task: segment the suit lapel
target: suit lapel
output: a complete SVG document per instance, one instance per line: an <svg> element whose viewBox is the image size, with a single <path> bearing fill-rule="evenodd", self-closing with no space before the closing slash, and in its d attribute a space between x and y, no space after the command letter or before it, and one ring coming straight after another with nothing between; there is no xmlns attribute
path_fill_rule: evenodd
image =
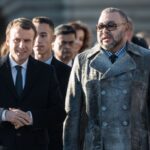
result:
<svg viewBox="0 0 150 150"><path fill-rule="evenodd" d="M13 95L17 98L18 97L17 94L14 84L12 77L11 69L9 61L8 55L6 56L1 58L0 63L0 73L2 76L2 80L7 84L5 84L8 88L8 89L12 95Z"/></svg>
<svg viewBox="0 0 150 150"><path fill-rule="evenodd" d="M101 77L101 79L103 79L115 76L120 74L123 73L130 71L136 68L136 64L135 62L127 52L123 57L118 59L114 64L111 63L109 59L105 54L104 52L100 50L99 54L94 58L93 59L90 64L91 67L95 69L102 74Z"/></svg>
<svg viewBox="0 0 150 150"><path fill-rule="evenodd" d="M52 59L51 64L52 65L56 67L59 66L56 64L58 64L56 59L53 55Z"/></svg>
<svg viewBox="0 0 150 150"><path fill-rule="evenodd" d="M103 51L100 51L100 52L91 62L90 66L95 69L99 72L101 72L103 74L109 70L109 69L112 65L110 61L106 55L105 55Z"/></svg>
<svg viewBox="0 0 150 150"><path fill-rule="evenodd" d="M118 59L114 64L112 64L110 68L103 74L102 79L108 78L111 77L116 76L123 73L128 72L132 70L136 69L136 64L134 60L132 59L130 55L126 53L124 57L123 55L123 57Z"/></svg>
<svg viewBox="0 0 150 150"><path fill-rule="evenodd" d="M23 92L22 98L23 97L24 99L27 94L28 96L28 92L30 92L33 85L37 80L40 80L36 78L39 78L38 73L40 69L40 66L35 64L37 64L37 63L33 58L29 57L29 61L28 61L26 74L25 85Z"/></svg>

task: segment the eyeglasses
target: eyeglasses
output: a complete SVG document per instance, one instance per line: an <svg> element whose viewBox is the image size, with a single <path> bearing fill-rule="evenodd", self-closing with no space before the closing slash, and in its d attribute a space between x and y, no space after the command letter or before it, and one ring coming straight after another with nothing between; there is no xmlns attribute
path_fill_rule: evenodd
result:
<svg viewBox="0 0 150 150"><path fill-rule="evenodd" d="M121 26L122 25L126 24L127 23L122 23L118 24L120 23L117 24L113 22L107 22L109 23L105 24L102 23L96 26L98 32L99 31L100 31L104 29L105 28L109 31L113 31L117 29L117 27Z"/></svg>

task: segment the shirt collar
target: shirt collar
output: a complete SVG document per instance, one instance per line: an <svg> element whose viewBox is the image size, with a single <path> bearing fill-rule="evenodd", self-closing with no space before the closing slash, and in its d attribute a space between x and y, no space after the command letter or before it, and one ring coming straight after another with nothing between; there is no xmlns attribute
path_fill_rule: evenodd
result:
<svg viewBox="0 0 150 150"><path fill-rule="evenodd" d="M11 68L16 66L17 65L18 65L13 59L11 55L9 53L9 57L10 63ZM27 68L28 58L24 63L19 66L23 66L21 67L25 69Z"/></svg>
<svg viewBox="0 0 150 150"><path fill-rule="evenodd" d="M125 48L126 50L126 43L122 48L114 53L113 53L110 51L106 50L102 48L102 49L108 57L109 57L114 54L118 57L120 57L124 55L126 51Z"/></svg>
<svg viewBox="0 0 150 150"><path fill-rule="evenodd" d="M45 61L46 64L51 64L52 59L52 55L48 60Z"/></svg>

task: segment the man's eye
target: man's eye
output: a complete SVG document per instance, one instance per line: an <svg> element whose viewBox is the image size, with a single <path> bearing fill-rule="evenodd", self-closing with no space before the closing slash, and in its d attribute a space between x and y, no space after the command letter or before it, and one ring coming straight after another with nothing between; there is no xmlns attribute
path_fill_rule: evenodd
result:
<svg viewBox="0 0 150 150"><path fill-rule="evenodd" d="M106 26L102 24L98 26L98 29L102 29Z"/></svg>
<svg viewBox="0 0 150 150"><path fill-rule="evenodd" d="M41 37L46 37L48 35L44 34L41 34Z"/></svg>
<svg viewBox="0 0 150 150"><path fill-rule="evenodd" d="M113 23L110 23L106 25L109 27L117 27L117 24Z"/></svg>

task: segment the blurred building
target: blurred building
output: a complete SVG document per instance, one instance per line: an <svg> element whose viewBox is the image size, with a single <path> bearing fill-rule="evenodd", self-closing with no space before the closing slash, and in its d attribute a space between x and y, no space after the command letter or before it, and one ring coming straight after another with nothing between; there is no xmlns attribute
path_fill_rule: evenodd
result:
<svg viewBox="0 0 150 150"><path fill-rule="evenodd" d="M97 23L100 11L106 7L110 7L111 6L120 8L126 12L133 20L135 26L135 30L138 31L145 30L150 33L150 4L149 0L96 0L45 0L0 0L0 7L2 7L3 11L3 15L5 16L6 22L10 21L12 19L19 17L25 17L32 18L32 17L45 15L49 17L54 21L55 25L57 25L61 23L65 23L69 21L77 20L81 20L89 25L94 33L95 33L95 26Z"/></svg>

